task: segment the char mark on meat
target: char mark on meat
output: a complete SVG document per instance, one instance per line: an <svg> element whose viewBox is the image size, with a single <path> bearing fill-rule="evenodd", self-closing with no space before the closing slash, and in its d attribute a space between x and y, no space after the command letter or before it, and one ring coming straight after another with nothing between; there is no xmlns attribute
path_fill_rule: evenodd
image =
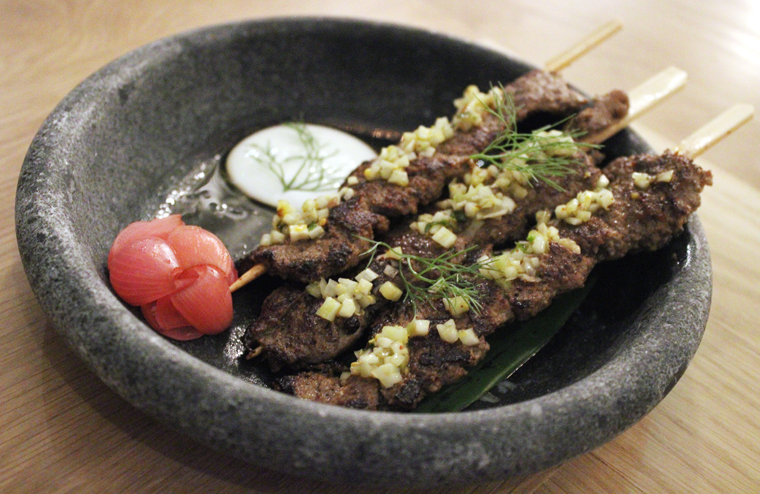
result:
<svg viewBox="0 0 760 494"><path fill-rule="evenodd" d="M360 257L371 245L367 240L388 229L390 223L386 217L370 211L364 198L360 196L342 203L331 209L325 237L310 241L281 244L257 249L252 255L250 264L264 264L270 274L284 278L308 283L308 282L340 272L359 263Z"/></svg>
<svg viewBox="0 0 760 494"><path fill-rule="evenodd" d="M682 155L666 152L662 156L644 155L618 158L605 168L604 172L614 186L615 201L604 215L593 216L591 220L577 227L563 230L563 234L577 243L583 252L593 256L600 261L618 259L632 252L660 249L681 232L690 214L700 206L700 191L712 182L712 174L693 164L690 159ZM638 189L631 177L634 172L643 173L652 176L673 171L670 182L654 182L645 190Z"/></svg>
<svg viewBox="0 0 760 494"><path fill-rule="evenodd" d="M627 116L629 109L629 100L627 94L619 90L614 90L604 95L599 97L594 100L593 104L579 112L576 116L571 119L565 130L569 132L576 132L580 134L579 140L587 142L599 142L598 136L614 125L621 121Z"/></svg>
<svg viewBox="0 0 760 494"><path fill-rule="evenodd" d="M375 384L368 380L353 377L348 380L349 386L343 385L340 380L333 377L313 372L307 372L284 377L276 381L275 389L307 399L349 408L373 410L379 408L379 397Z"/></svg>
<svg viewBox="0 0 760 494"><path fill-rule="evenodd" d="M353 188L357 196L365 198L366 202L374 213L393 218L417 213L420 206L426 205L438 198L442 193L445 186L452 178L464 175L470 168L471 161L468 156L449 155L438 153L431 157L421 157L412 161L406 171L409 178L409 185L405 187L389 183L383 180L377 180L369 181L364 178L364 170L369 167L370 163L363 164L350 175L356 178L359 182Z"/></svg>
<svg viewBox="0 0 760 494"><path fill-rule="evenodd" d="M334 323L315 315L323 300L310 296L303 297L304 290L298 286L286 285L275 290L264 302L261 315L250 327L245 335L244 342L249 348L260 346L267 350L262 354L275 372L285 366L302 366L326 361L354 343L362 334L360 330L365 324L367 313L346 318L336 318Z"/></svg>

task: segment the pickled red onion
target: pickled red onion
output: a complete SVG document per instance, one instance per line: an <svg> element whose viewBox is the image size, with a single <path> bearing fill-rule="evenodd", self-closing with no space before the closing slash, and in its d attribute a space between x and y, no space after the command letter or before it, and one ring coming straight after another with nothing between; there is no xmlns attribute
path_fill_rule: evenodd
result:
<svg viewBox="0 0 760 494"><path fill-rule="evenodd" d="M216 334L225 330L231 324L233 315L232 297L225 274L214 266L206 265L199 265L186 270L180 275L180 279L195 279L194 283L170 296L173 306L200 332L206 334Z"/></svg>
<svg viewBox="0 0 760 494"><path fill-rule="evenodd" d="M203 264L213 265L223 271L231 285L237 278L237 272L231 257L227 249L218 237L212 233L197 226L182 225L174 229L169 235L167 239L177 256L180 266L184 269Z"/></svg>
<svg viewBox="0 0 760 494"><path fill-rule="evenodd" d="M118 234L109 253L108 263L110 264L113 255L122 247L136 240L143 239L150 237L157 237L166 240L171 232L179 226L184 224L180 215L172 215L165 218L148 221L141 221L133 222Z"/></svg>
<svg viewBox="0 0 760 494"><path fill-rule="evenodd" d="M156 312L156 302L151 302L151 303L141 306L142 313L152 328L161 334L170 338L181 341L186 341L196 339L204 335L190 325L167 329L162 328L157 321Z"/></svg>
<svg viewBox="0 0 760 494"><path fill-rule="evenodd" d="M238 278L232 258L223 243L212 233L195 226L186 226L178 214L163 219L135 222L128 226L116 237L108 256L109 277L116 293L129 304L140 306L147 322L158 332L170 338L181 340L195 339L205 334L217 334L228 327L232 320L232 299L228 286Z"/></svg>
<svg viewBox="0 0 760 494"><path fill-rule="evenodd" d="M131 305L142 305L168 295L176 290L174 279L181 271L180 264L171 246L163 239L156 237L150 237L137 240L122 246L113 254L109 267L109 273L111 284L119 296Z"/></svg>
<svg viewBox="0 0 760 494"><path fill-rule="evenodd" d="M157 300L156 302L155 313L156 321L162 329L173 329L192 325L174 306L171 300L171 296L167 296Z"/></svg>

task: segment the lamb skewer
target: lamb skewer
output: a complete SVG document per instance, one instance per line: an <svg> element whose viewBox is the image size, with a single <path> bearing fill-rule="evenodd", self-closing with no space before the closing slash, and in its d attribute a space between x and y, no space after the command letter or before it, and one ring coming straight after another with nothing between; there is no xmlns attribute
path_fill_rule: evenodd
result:
<svg viewBox="0 0 760 494"><path fill-rule="evenodd" d="M375 229L381 232L387 229L387 222L381 213L393 217L415 212L419 204L432 201L441 191L448 178L460 176L469 170L469 158L460 155L440 153L444 156L438 161L425 160L411 172L413 184L404 188L380 181L368 182L361 177L369 165L365 164L352 174L359 196L365 196L372 211L365 211L367 204L358 197L349 205L342 205L335 213L327 238L301 243L261 247L254 253L249 264L254 263L250 273L246 272L230 289L234 291L267 271L304 282L313 281L316 277L329 276L345 270L358 262L358 256L370 246L362 238L374 238ZM586 133L582 140L586 142L601 142L625 127L628 123L683 87L687 75L679 69L669 68L653 77L634 90L634 104L625 116L618 114L625 105L612 101L603 107L611 109L611 114L582 110L574 121L577 128L583 129ZM443 144L442 151L454 153L475 152L482 149L501 127L490 114L482 129L458 134ZM526 104L534 109L530 111L524 107L516 116L520 121L533 111L562 110L571 104L565 99L559 106L554 100L549 105L536 102L536 93L524 87L533 84L544 89L550 80L552 85L558 81L545 78L543 73L535 71L522 78L522 89L516 89L516 94L521 94ZM572 100L576 97L557 86L549 89L549 94ZM614 91L605 97L611 99L626 98L621 92ZM435 179L430 180L430 175L435 175Z"/></svg>
<svg viewBox="0 0 760 494"><path fill-rule="evenodd" d="M553 220L544 213L540 229L551 237L539 259L535 274L505 281L495 264L486 264L486 272L493 271L496 275L476 281L486 309L478 314L470 311L454 319L440 301L414 309L406 302L386 311L373 325L369 349L359 353L351 373L341 378L309 371L278 380L279 389L307 399L354 408L408 410L417 406L423 397L460 378L485 355L488 349L485 337L507 322L531 317L550 304L557 294L583 286L586 278L596 263L620 258L634 251L659 249L681 232L690 214L698 208L703 187L711 184L711 174L693 163L693 159L708 146L690 149L682 145L677 153L667 151L661 156L644 155L619 158L604 169L614 201L605 208L600 208L586 221L575 224L559 219L561 208L557 208ZM393 380L368 363L378 347L414 319L428 321L431 329L426 336L408 338L403 369ZM731 110L716 120L734 119L717 131L713 125L708 133L713 143L729 133L752 114L751 106L743 105ZM454 327L442 330L447 325Z"/></svg>
<svg viewBox="0 0 760 494"><path fill-rule="evenodd" d="M336 210L327 238L301 243L261 247L240 268L245 273L229 288L235 291L265 272L305 282L313 281L317 277L325 277L344 271L358 262L358 256L370 246L358 237L373 238L376 230L381 233L387 229L387 220L382 213L392 217L415 212L419 204L432 201L441 191L446 182L467 172L470 164L468 157L452 154L440 156L439 160L423 160L412 168L411 174L413 183L404 188L381 182L369 182L362 180L362 175L369 165L365 164L353 173L360 196L366 196L371 211L365 212L366 202L361 202L358 196L350 206L344 205ZM597 112L581 111L574 124L586 132L583 142L602 142L619 131L658 102L673 94L685 85L686 73L678 69L669 68L653 77L634 90L635 104L624 117L614 113L621 105L606 105L613 113L599 117ZM562 97L563 104L537 105L535 93L524 87L530 84L545 88L550 80L545 78L545 73L534 71L520 79L524 83L516 91L533 110L524 109L516 115L518 120L525 118L533 111L552 109L566 110L577 102L573 94L552 83L549 94ZM482 129L459 134L443 144L442 150L456 153L481 151L502 127L488 115ZM621 98L622 93L613 91L606 98Z"/></svg>

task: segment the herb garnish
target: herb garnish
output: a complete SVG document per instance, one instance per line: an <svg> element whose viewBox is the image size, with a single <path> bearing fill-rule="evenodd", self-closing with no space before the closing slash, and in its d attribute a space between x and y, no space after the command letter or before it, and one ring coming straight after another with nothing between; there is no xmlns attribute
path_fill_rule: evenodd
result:
<svg viewBox="0 0 760 494"><path fill-rule="evenodd" d="M503 124L504 129L482 152L469 156L481 166L495 165L501 169L517 171L525 176L529 184L537 180L543 181L557 190L565 190L550 177L560 177L576 172L571 166L578 163L578 158L574 156L579 147L597 148L597 145L575 141L583 134L579 132L563 132L559 136L554 131L571 117L553 124L542 127L530 133L518 133L515 126L517 112L511 93L505 92L502 85L503 98L495 98L496 104L495 109L485 105L487 111L496 117Z"/></svg>
<svg viewBox="0 0 760 494"><path fill-rule="evenodd" d="M299 140L304 149L304 154L287 157L282 160L268 142L266 146L254 144L248 156L270 170L279 180L285 192L292 190L323 192L333 190L335 182L340 181L344 178L338 170L331 170L325 166L325 160L339 153L337 149L331 153L325 154L325 145L319 142L303 123L286 123L285 126L296 132ZM286 166L293 163L301 163L293 175L286 174Z"/></svg>
<svg viewBox="0 0 760 494"><path fill-rule="evenodd" d="M460 251L450 250L434 258L428 258L410 254L398 253L399 249L394 249L388 244L384 242L365 239L373 246L362 255L370 255L368 266L372 263L379 247L383 247L389 250L394 250L393 258L398 260L400 265L398 271L405 293L404 300L412 304L415 314L418 309L418 304L423 303L432 304L432 300L438 299L451 300L457 297L461 297L475 313L479 314L484 309L479 300L479 290L472 277L485 279L479 271L489 263L478 262L467 265L451 262L454 258L478 248L476 244Z"/></svg>

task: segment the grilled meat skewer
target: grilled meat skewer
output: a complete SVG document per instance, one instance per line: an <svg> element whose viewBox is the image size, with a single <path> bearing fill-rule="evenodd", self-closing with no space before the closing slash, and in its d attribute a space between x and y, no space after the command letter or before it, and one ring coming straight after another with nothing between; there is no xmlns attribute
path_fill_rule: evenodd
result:
<svg viewBox="0 0 760 494"><path fill-rule="evenodd" d="M416 318L430 320L431 331L426 337L409 338L407 371L399 383L386 388L377 380L352 375L345 380L329 375L307 372L285 377L278 381L280 389L307 399L354 408L408 410L417 406L423 397L458 379L489 350L485 337L511 320L529 318L548 306L557 294L581 287L596 263L620 258L635 251L659 249L681 232L688 216L699 207L702 188L711 183L711 174L698 167L687 157L667 152L661 156L635 156L617 159L604 170L615 201L606 209L600 209L587 221L574 226L555 218L547 224L556 228L562 241L550 241L546 253L542 254L534 278L515 278L506 288L496 282L479 278L475 281L484 310L478 314L471 311L454 320L457 329L472 328L478 339L474 344L466 345L460 341L448 343L432 328L452 318L441 301L433 301L432 305L419 305ZM399 303L388 307L373 321L371 331L377 335L387 325L407 325L415 315L410 303ZM579 248L567 248L570 240Z"/></svg>

